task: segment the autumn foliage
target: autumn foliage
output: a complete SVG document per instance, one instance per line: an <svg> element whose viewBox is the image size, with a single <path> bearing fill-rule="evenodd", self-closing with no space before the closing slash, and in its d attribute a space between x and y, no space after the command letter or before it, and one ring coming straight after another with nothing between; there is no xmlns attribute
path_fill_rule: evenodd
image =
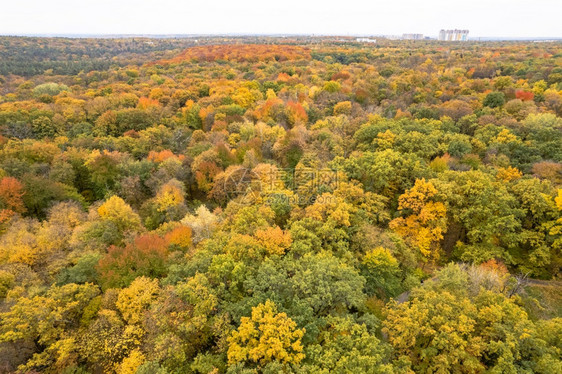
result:
<svg viewBox="0 0 562 374"><path fill-rule="evenodd" d="M47 38L0 36L0 373L124 374L390 373L561 373L562 289L562 46L559 42L483 41L453 42L377 39L376 43L349 36L221 36L186 37Z"/></svg>
<svg viewBox="0 0 562 374"><path fill-rule="evenodd" d="M284 61L310 58L310 52L308 48L293 45L238 44L234 45L215 45L191 47L172 59L160 61L161 64L175 64L183 62L209 62L219 60L235 61L240 62L248 61L252 62L261 61Z"/></svg>
<svg viewBox="0 0 562 374"><path fill-rule="evenodd" d="M437 251L437 247L439 240L441 240L446 229L445 221L446 213L446 208L444 204L438 201L434 201L437 191L431 182L422 179L416 181L414 187L404 193L399 199L399 210L409 215L397 218L390 223L390 227L395 230L407 241L412 243L421 253L426 258L436 258L440 255Z"/></svg>
<svg viewBox="0 0 562 374"><path fill-rule="evenodd" d="M156 235L148 234L136 238L133 243L128 244L124 247L112 246L108 248L108 253L98 262L98 269L102 284L107 288L127 285L139 276L145 276L155 278L163 276L166 271L166 263L168 252L168 241Z"/></svg>
<svg viewBox="0 0 562 374"><path fill-rule="evenodd" d="M297 329L295 322L284 313L278 313L276 305L269 300L252 309L252 317L243 317L239 328L230 335L229 342L228 358L230 363L235 363L247 361L256 363L261 367L272 361L277 361L283 363L299 363L304 357L301 339L304 334L305 329Z"/></svg>
<svg viewBox="0 0 562 374"><path fill-rule="evenodd" d="M12 177L5 177L0 180L0 223L7 221L10 217L16 213L23 213L25 209L22 198L25 192L22 184L16 179Z"/></svg>

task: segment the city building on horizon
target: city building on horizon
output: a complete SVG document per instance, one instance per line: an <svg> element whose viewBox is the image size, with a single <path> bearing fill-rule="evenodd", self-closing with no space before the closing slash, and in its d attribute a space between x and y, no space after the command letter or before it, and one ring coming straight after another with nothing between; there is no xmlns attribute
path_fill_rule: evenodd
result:
<svg viewBox="0 0 562 374"><path fill-rule="evenodd" d="M363 37L359 37L361 38L356 38L356 41L360 43L375 43L377 42L376 39L369 38Z"/></svg>
<svg viewBox="0 0 562 374"><path fill-rule="evenodd" d="M468 39L469 30L458 30L460 29L449 30L441 29L439 33L438 41L467 41Z"/></svg>
<svg viewBox="0 0 562 374"><path fill-rule="evenodd" d="M422 34L407 33L402 35L402 39L407 40L420 40L424 39L424 35Z"/></svg>

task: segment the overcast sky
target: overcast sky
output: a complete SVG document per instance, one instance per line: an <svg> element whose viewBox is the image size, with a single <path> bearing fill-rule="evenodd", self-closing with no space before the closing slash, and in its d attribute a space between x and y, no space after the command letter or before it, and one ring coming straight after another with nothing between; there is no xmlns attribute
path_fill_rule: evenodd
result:
<svg viewBox="0 0 562 374"><path fill-rule="evenodd" d="M562 37L562 0L467 0L463 1L423 0L304 0L269 1L265 0L203 0L197 1L181 0L3 0L0 4L0 34L223 34L227 33L250 34L287 34L378 35L382 34L399 35L403 33L422 33L428 36L436 36L441 28L470 29L470 36L529 37Z"/></svg>

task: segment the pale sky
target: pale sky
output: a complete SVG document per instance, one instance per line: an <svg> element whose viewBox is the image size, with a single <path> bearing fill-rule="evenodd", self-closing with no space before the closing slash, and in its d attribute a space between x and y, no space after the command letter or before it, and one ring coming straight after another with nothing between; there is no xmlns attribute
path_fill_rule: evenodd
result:
<svg viewBox="0 0 562 374"><path fill-rule="evenodd" d="M362 1L358 0L289 0L279 1L257 0L203 0L199 1L177 0L0 0L0 34L20 35L39 34L223 34L227 33L250 34L399 35L403 33L421 33L427 36L436 36L441 28L470 29L470 37L487 36L510 37L562 37L562 0L475 0L471 1L415 0Z"/></svg>

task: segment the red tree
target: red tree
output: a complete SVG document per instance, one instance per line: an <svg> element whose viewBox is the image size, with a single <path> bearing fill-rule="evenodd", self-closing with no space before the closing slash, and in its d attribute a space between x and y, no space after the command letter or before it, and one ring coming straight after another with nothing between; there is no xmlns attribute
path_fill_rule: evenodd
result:
<svg viewBox="0 0 562 374"><path fill-rule="evenodd" d="M521 90L517 90L515 93L517 99L519 99L523 101L532 101L534 98L534 93L532 92Z"/></svg>
<svg viewBox="0 0 562 374"><path fill-rule="evenodd" d="M25 212L25 207L22 198L25 193L23 190L23 186L16 178L10 177L5 177L0 180L0 224L6 221L16 213L21 213Z"/></svg>
<svg viewBox="0 0 562 374"><path fill-rule="evenodd" d="M166 270L166 264L168 253L168 241L157 235L152 234L148 234L139 237L125 247L112 246L108 249L108 253L99 261L97 268L103 288L122 287L128 286L134 279L140 276L145 276L155 278L165 276Z"/></svg>

